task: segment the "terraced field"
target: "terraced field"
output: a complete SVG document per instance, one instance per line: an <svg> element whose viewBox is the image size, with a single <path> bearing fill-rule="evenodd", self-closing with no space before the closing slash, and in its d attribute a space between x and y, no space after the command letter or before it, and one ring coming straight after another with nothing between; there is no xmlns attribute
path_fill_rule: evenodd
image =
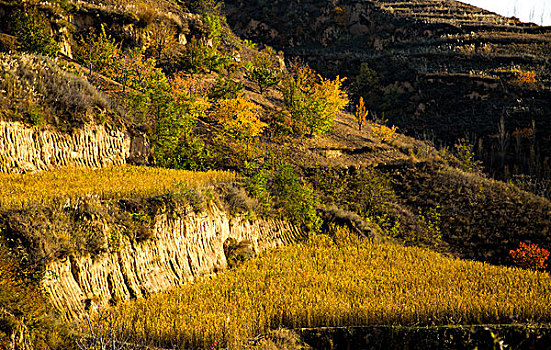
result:
<svg viewBox="0 0 551 350"><path fill-rule="evenodd" d="M326 235L315 236L306 242L272 251L212 280L206 279L175 290L119 306L112 312L117 318L108 317L96 323L98 330L115 331L118 336L155 346L167 346L208 348L212 346L229 346L234 349L243 341L279 327L291 328L332 326L389 325L442 325L510 322L511 318L521 321L548 322L551 318L548 305L551 300L551 282L549 274L494 266L449 258L424 249L403 247L391 244L376 244L341 230L332 238ZM106 325L114 320L114 327L101 327Z"/></svg>

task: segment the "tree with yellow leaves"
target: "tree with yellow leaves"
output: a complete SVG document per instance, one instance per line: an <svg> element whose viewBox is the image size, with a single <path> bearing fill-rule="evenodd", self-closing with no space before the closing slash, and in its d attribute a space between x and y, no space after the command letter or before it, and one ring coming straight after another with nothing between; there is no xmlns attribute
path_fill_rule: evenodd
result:
<svg viewBox="0 0 551 350"><path fill-rule="evenodd" d="M251 143L254 139L262 133L267 124L262 122L259 118L260 107L246 97L242 95L235 98L219 100L216 106L209 117L223 126L224 134L234 139L239 142Z"/></svg>
<svg viewBox="0 0 551 350"><path fill-rule="evenodd" d="M223 163L227 166L234 166L239 167L243 161L251 158L253 152L256 148L258 137L268 125L259 120L260 108L245 96L241 95L234 98L222 99L217 101L216 105L209 114L209 118L213 121L217 123L222 127L216 138L219 149L217 152L219 158L218 161Z"/></svg>
<svg viewBox="0 0 551 350"><path fill-rule="evenodd" d="M358 106L357 104L356 107L356 111L355 115L357 123L358 123L359 131L363 130L362 129L362 126L366 123L369 112L366 108L364 102L363 97L360 97Z"/></svg>
<svg viewBox="0 0 551 350"><path fill-rule="evenodd" d="M342 89L342 84L346 78L340 78L337 76L335 80L326 79L314 73L313 69L303 64L297 63L291 68L291 72L285 78L282 85L282 90L284 97L284 103L290 114L293 125L293 131L297 134L302 136L307 133L311 136L316 132L321 133L327 133L331 129L333 121L343 110L348 104L347 94Z"/></svg>

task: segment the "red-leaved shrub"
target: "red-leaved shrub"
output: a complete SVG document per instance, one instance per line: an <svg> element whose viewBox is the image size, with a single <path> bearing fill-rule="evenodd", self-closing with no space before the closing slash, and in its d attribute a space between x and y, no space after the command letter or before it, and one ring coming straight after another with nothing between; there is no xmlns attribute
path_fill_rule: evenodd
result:
<svg viewBox="0 0 551 350"><path fill-rule="evenodd" d="M517 267L526 268L538 270L542 270L546 268L547 264L546 262L550 254L550 253L547 249L541 248L536 244L527 244L523 242L520 242L519 247L515 250L510 250L509 254Z"/></svg>

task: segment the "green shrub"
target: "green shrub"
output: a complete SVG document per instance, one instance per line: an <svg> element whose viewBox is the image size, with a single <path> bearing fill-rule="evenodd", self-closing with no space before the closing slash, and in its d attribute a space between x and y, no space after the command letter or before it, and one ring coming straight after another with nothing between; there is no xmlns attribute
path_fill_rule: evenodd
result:
<svg viewBox="0 0 551 350"><path fill-rule="evenodd" d="M474 145L463 139L461 139L458 144L455 145L456 152L456 156L459 161L458 165L460 169L466 172L471 172L479 170L480 166L480 162L475 159Z"/></svg>
<svg viewBox="0 0 551 350"><path fill-rule="evenodd" d="M310 177L315 189L323 198L323 203L333 204L341 209L353 212L359 215L365 220L376 226L386 235L393 237L403 236L402 219L391 210L392 206L397 200L397 196L393 189L390 179L383 173L373 168L366 168L345 170L327 167L329 168L318 168Z"/></svg>
<svg viewBox="0 0 551 350"><path fill-rule="evenodd" d="M55 57L60 49L51 34L51 29L48 21L44 18L44 14L38 13L35 9L23 11L19 10L14 13L11 20L11 28L13 33L16 37L21 51Z"/></svg>
<svg viewBox="0 0 551 350"><path fill-rule="evenodd" d="M259 86L259 90L261 94L267 89L278 84L281 80L275 71L277 64L273 56L273 51L271 47L267 47L263 51L257 52L253 59L249 64L245 77L251 81L255 82Z"/></svg>
<svg viewBox="0 0 551 350"><path fill-rule="evenodd" d="M39 106L33 104L28 107L28 112L30 121L32 125L36 126L41 125L44 121L44 116Z"/></svg>
<svg viewBox="0 0 551 350"><path fill-rule="evenodd" d="M417 218L417 224L421 231L421 236L411 237L414 243L418 245L424 245L435 248L438 247L442 239L442 235L440 227L441 223L440 212L439 213L440 208L441 207L437 206L433 208L429 208L425 213L420 212Z"/></svg>
<svg viewBox="0 0 551 350"><path fill-rule="evenodd" d="M246 74L246 78L257 83L259 90L261 94L267 89L276 85L280 82L280 78L276 76L272 69L261 67L252 67Z"/></svg>
<svg viewBox="0 0 551 350"><path fill-rule="evenodd" d="M241 81L237 81L223 77L219 76L214 84L209 90L208 98L213 99L234 99L238 97L244 89L244 85Z"/></svg>
<svg viewBox="0 0 551 350"><path fill-rule="evenodd" d="M99 35L92 31L86 35L81 36L74 51L76 59L87 66L91 75L92 70L99 72L104 72L115 65L116 61L116 56L120 49L120 44L117 44L111 36L106 34L105 27L102 23Z"/></svg>
<svg viewBox="0 0 551 350"><path fill-rule="evenodd" d="M344 171L334 168L319 168L313 175L313 183L316 190L321 192L326 197L328 202L332 202L338 206L355 212L365 218L373 217L386 213L390 203L395 202L397 198L389 178L379 171L373 168L363 168L356 170Z"/></svg>
<svg viewBox="0 0 551 350"><path fill-rule="evenodd" d="M229 59L220 53L214 48L203 44L193 38L187 46L185 50L181 53L177 59L178 63L177 66L182 70L192 73L204 73L212 71L220 71L229 63Z"/></svg>
<svg viewBox="0 0 551 350"><path fill-rule="evenodd" d="M261 166L255 162L245 162L246 188L246 189L253 197L257 199L260 211L266 214L272 208L274 200L268 188L268 184L271 179L271 172L269 168L265 166Z"/></svg>
<svg viewBox="0 0 551 350"><path fill-rule="evenodd" d="M320 232L322 221L316 211L316 207L318 204L313 188L303 182L289 164L284 164L279 167L274 175L272 192L277 199L277 206L282 210L284 215L292 221L295 225L299 225L313 232Z"/></svg>
<svg viewBox="0 0 551 350"><path fill-rule="evenodd" d="M202 18L203 24L206 26L208 38L210 39L214 48L215 48L219 45L223 32L223 23L226 19L218 15L213 15L204 13Z"/></svg>

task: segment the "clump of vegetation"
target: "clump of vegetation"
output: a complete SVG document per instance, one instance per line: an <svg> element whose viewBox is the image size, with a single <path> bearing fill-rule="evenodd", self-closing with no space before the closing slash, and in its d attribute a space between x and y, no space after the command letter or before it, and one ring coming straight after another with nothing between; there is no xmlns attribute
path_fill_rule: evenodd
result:
<svg viewBox="0 0 551 350"><path fill-rule="evenodd" d="M47 348L48 344L51 348L61 347L70 345L65 343L66 334L62 334L63 329L54 323L54 315L51 311L47 301L33 277L28 275L28 271L22 270L17 261L9 257L3 244L0 248L0 303L1 307L0 320L0 347L7 349L26 349Z"/></svg>
<svg viewBox="0 0 551 350"><path fill-rule="evenodd" d="M388 213L389 206L398 199L393 189L389 178L385 176L382 172L372 168L363 168L356 170L342 170L335 168L319 168L312 176L312 180L315 189L324 195L326 203L333 203L339 207L345 209L355 212L365 219L369 219L372 221L378 216L383 216Z"/></svg>
<svg viewBox="0 0 551 350"><path fill-rule="evenodd" d="M278 169L273 178L273 184L272 191L278 200L278 206L283 212L283 216L288 218L295 224L303 227L310 231L316 232L320 231L322 222L316 211L317 202L316 197L312 188L301 180L293 169L289 164L283 164Z"/></svg>
<svg viewBox="0 0 551 350"><path fill-rule="evenodd" d="M276 72L277 63L274 57L274 53L272 47L266 47L265 49L260 51L255 54L252 61L247 68L246 78L254 82L258 85L261 95L266 89L278 85L281 79Z"/></svg>
<svg viewBox="0 0 551 350"><path fill-rule="evenodd" d="M48 21L43 16L34 9L28 9L24 11L19 10L13 14L11 22L12 31L17 39L19 49L24 52L37 54L55 57L60 49L51 34L51 29Z"/></svg>
<svg viewBox="0 0 551 350"><path fill-rule="evenodd" d="M148 35L146 45L146 52L157 59L159 61L173 58L177 51L178 42L175 28L168 23L157 21L154 23L150 24L147 30Z"/></svg>
<svg viewBox="0 0 551 350"><path fill-rule="evenodd" d="M540 270L544 270L547 266L547 260L550 254L548 250L540 247L536 244L528 244L520 241L519 246L516 250L510 250L509 254L513 260L515 265L522 268L529 269Z"/></svg>
<svg viewBox="0 0 551 350"><path fill-rule="evenodd" d="M119 317L114 329L124 329L124 325L133 324L126 328L127 334L149 345L207 348L216 342L221 346L236 347L239 342L279 327L285 328L384 324L401 325L428 325L509 322L511 315L522 321L548 322L551 318L548 306L551 301L550 275L539 272L518 270L450 258L425 249L370 242L340 229L333 238L326 235L314 235L306 242L269 252L259 258L250 260L215 280L205 279L172 291L117 307L114 312Z"/></svg>
<svg viewBox="0 0 551 350"><path fill-rule="evenodd" d="M217 51L215 47L210 46L203 43L199 40L192 38L191 42L186 45L186 49L177 57L177 67L189 73L205 73L213 71L220 71L229 64L229 59L224 55Z"/></svg>
<svg viewBox="0 0 551 350"><path fill-rule="evenodd" d="M475 155L474 145L465 139L461 139L455 146L456 151L455 154L458 160L459 160L458 167L462 170L466 172L472 172L480 170L481 161L476 160Z"/></svg>
<svg viewBox="0 0 551 350"><path fill-rule="evenodd" d="M108 114L113 114L113 106L107 98L82 77L76 75L59 66L54 60L46 57L27 54L13 55L2 53L0 57L0 73L3 77L0 81L0 102L3 107L3 114L9 119L22 119L33 124L39 124L38 121L56 124L59 117L63 120L73 124L79 124L92 120L91 114L98 115L100 110Z"/></svg>
<svg viewBox="0 0 551 350"><path fill-rule="evenodd" d="M247 162L245 168L245 174L247 177L246 189L258 202L257 210L263 214L273 214L274 211L291 222L307 231L318 232L321 230L322 221L317 211L319 202L313 188L305 180L300 177L290 164L284 162L278 165L266 163L262 165L254 162Z"/></svg>
<svg viewBox="0 0 551 350"><path fill-rule="evenodd" d="M257 142L259 137L267 125L260 120L260 107L246 97L242 95L235 98L218 100L212 110L209 114L209 118L220 124L222 128L217 137L217 142L233 149L232 155L242 155L240 158L248 159Z"/></svg>
<svg viewBox="0 0 551 350"><path fill-rule="evenodd" d="M426 213L419 213L417 219L417 223L420 228L421 235L416 235L413 237L406 237L406 241L409 238L413 240L413 242L419 245L424 245L432 247L437 248L441 242L442 238L441 227L441 215L439 211L440 208L438 207L428 209Z"/></svg>
<svg viewBox="0 0 551 350"><path fill-rule="evenodd" d="M304 64L296 63L291 69L290 73L284 77L281 88L284 98L284 104L290 117L292 125L292 130L296 135L301 136L307 134L311 136L315 133L327 133L331 129L333 121L343 110L348 104L347 94L342 89L342 84L345 79L338 77L334 80L327 79L315 74L311 68Z"/></svg>
<svg viewBox="0 0 551 350"><path fill-rule="evenodd" d="M102 23L100 34L96 34L93 30L87 34L80 37L74 51L75 58L86 65L89 70L89 74L91 74L93 70L99 72L103 72L107 69L113 67L117 62L117 57L116 57L120 50L120 44L116 43L112 37L106 33L104 25Z"/></svg>
<svg viewBox="0 0 551 350"><path fill-rule="evenodd" d="M372 126L371 127L371 131L372 135L383 142L390 142L394 140L398 135L396 134L397 128L396 126L388 127L384 125L374 125Z"/></svg>
<svg viewBox="0 0 551 350"><path fill-rule="evenodd" d="M128 197L149 197L169 192L177 185L183 185L193 188L221 182L233 182L236 177L234 173L225 171L194 172L190 171L136 166L122 166L109 168L91 169L65 168L46 172L23 174L0 174L0 209L22 208L33 202L40 202L46 205L57 199L75 198L86 195L96 195L103 199L110 199Z"/></svg>

